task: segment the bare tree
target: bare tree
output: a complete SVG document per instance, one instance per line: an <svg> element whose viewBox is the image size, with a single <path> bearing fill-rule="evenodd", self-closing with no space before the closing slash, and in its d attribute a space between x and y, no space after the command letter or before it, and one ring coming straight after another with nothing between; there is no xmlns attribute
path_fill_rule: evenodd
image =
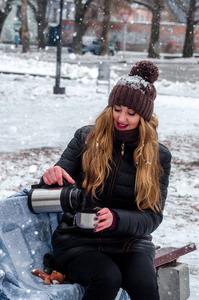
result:
<svg viewBox="0 0 199 300"><path fill-rule="evenodd" d="M194 48L194 28L195 26L199 21L196 17L196 12L199 11L199 8L198 1L194 0L188 0L190 1L182 0L172 0L179 8L180 10L184 12L186 16L187 22L185 37L183 49L183 57L191 57L193 56Z"/></svg>
<svg viewBox="0 0 199 300"><path fill-rule="evenodd" d="M97 11L99 12L103 12L104 16L103 23L103 28L101 38L102 36L102 52L103 54L107 53L108 49L108 42L110 26L110 8L111 3L113 3L118 7L122 7L126 1L126 0L92 0L82 1L84 0L74 0L75 6L75 21L73 43L73 48L75 53L77 53L81 54L82 52L82 38L88 26L89 22L87 23L85 16L89 14L93 14L92 9L90 5L95 2L97 6ZM96 20L96 14L94 13L95 17L92 21L93 27Z"/></svg>
<svg viewBox="0 0 199 300"><path fill-rule="evenodd" d="M25 53L30 51L29 44L29 32L28 28L27 11L27 0L21 0L21 21L22 23L21 34L22 52Z"/></svg>
<svg viewBox="0 0 199 300"><path fill-rule="evenodd" d="M189 9L187 13L187 25L186 29L185 40L183 50L183 57L191 57L193 56L194 48L194 32L195 16L196 4L196 0L190 0L190 4Z"/></svg>
<svg viewBox="0 0 199 300"><path fill-rule="evenodd" d="M103 7L104 12L103 25L102 29L101 40L100 55L110 54L109 53L109 41L110 23L110 19L111 13L116 14L118 14L118 12L120 9L124 9L128 11L128 12L132 12L132 10L130 4L126 1L128 0L104 0Z"/></svg>
<svg viewBox="0 0 199 300"><path fill-rule="evenodd" d="M48 0L33 0L35 1L28 0L28 3L29 5L32 9L37 23L38 39L38 48L44 49L46 45L46 43L44 33L46 26L47 28L48 23L46 20L46 12L47 4Z"/></svg>
<svg viewBox="0 0 199 300"><path fill-rule="evenodd" d="M8 15L12 9L12 6L13 0L7 0L5 4L5 5L4 9L0 9L0 36L3 28L3 26L5 21Z"/></svg>
<svg viewBox="0 0 199 300"><path fill-rule="evenodd" d="M150 1L146 0L136 0L131 2L137 3L144 6L149 10L151 11L153 15L151 27L151 36L148 51L148 57L151 58L158 58L160 57L159 50L159 46L160 26L160 18L161 10L163 7L163 1L165 0L154 0Z"/></svg>
<svg viewBox="0 0 199 300"><path fill-rule="evenodd" d="M100 51L100 55L102 55L109 54L109 41L110 23L110 15L111 1L113 0L104 0L104 12L103 25L101 39Z"/></svg>
<svg viewBox="0 0 199 300"><path fill-rule="evenodd" d="M85 15L87 11L89 6L93 0L87 0L86 2L82 0L74 0L75 6L75 23L74 27L73 46L74 52L80 54L82 53L82 38L87 28L84 22Z"/></svg>
<svg viewBox="0 0 199 300"><path fill-rule="evenodd" d="M151 29L151 39L149 44L148 55L149 58L158 58L160 57L159 50L159 45L160 27L160 15L162 7L162 1L158 0L153 0L154 4L152 10L153 15Z"/></svg>

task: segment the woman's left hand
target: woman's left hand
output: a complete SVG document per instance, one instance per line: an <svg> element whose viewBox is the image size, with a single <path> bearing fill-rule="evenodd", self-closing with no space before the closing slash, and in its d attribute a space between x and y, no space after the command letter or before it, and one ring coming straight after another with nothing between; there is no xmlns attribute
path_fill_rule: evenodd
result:
<svg viewBox="0 0 199 300"><path fill-rule="evenodd" d="M94 231L97 232L98 232L105 229L110 227L112 225L113 221L113 216L111 212L108 208L102 208L96 215L96 216L94 220L97 221L94 225L95 225L95 227Z"/></svg>

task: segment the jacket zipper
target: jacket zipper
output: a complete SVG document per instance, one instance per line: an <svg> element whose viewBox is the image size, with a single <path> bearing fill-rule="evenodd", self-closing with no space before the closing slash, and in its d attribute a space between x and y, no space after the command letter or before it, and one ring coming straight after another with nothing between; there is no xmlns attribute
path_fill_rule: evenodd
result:
<svg viewBox="0 0 199 300"><path fill-rule="evenodd" d="M124 153L125 143L123 142L122 141L121 148L121 154L123 157Z"/></svg>
<svg viewBox="0 0 199 300"><path fill-rule="evenodd" d="M126 143L122 142L121 147L121 149L119 153L118 152L118 157L117 157L115 166L111 180L108 192L107 200L106 203L107 205L110 204L110 200L112 196L113 189L115 182L116 176L118 171L122 156L124 155L125 144ZM132 243L136 242L139 239L133 239L133 237L131 237L124 245L123 247L122 254L128 252L130 247ZM103 249L101 237L103 233L104 232L99 232L98 234L97 243L99 251L102 250L103 252Z"/></svg>
<svg viewBox="0 0 199 300"><path fill-rule="evenodd" d="M112 196L113 189L116 177L119 167L121 159L124 154L125 143L123 141L121 145L121 149L118 153L118 155L116 161L115 167L113 171L112 177L111 179L109 188L107 196L106 203L107 206L110 205L110 201ZM98 232L97 242L98 247L99 251L103 251L103 247L101 238L103 233L104 232Z"/></svg>
<svg viewBox="0 0 199 300"><path fill-rule="evenodd" d="M121 159L124 154L125 143L123 141L121 145L121 149L118 153L118 155L116 160L115 167L113 171L111 179L109 188L107 196L106 205L110 204L110 198L111 200L113 190L116 177L119 167Z"/></svg>

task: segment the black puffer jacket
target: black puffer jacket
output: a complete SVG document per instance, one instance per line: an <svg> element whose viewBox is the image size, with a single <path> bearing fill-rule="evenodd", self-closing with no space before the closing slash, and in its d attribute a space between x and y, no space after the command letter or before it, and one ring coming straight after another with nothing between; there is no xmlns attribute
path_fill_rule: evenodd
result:
<svg viewBox="0 0 199 300"><path fill-rule="evenodd" d="M95 234L92 230L86 230L72 225L72 215L65 213L60 224L53 234L52 243L54 251L54 256L58 265L62 265L80 252L92 250L108 252L117 252L121 253L132 252L145 252L153 258L155 253L150 234L158 227L162 220L162 212L155 213L150 208L142 212L137 208L134 193L134 185L136 173L136 169L133 158L133 153L136 147L131 143L126 143L124 149L124 154L122 155L121 147L122 143L118 141L114 141L113 159L114 163L110 175L106 181L103 193L98 196L99 200L92 201L90 195L87 196L86 208L93 208L97 206L110 208L115 213L117 220L117 227L112 231L107 229ZM77 186L81 188L81 184L83 179L82 162L82 157L85 147L85 140L92 127L82 127L78 130L59 160L56 165L58 165L67 171L76 182ZM171 157L169 150L161 144L159 145L160 161L164 172L160 180L160 185L162 197L162 209L164 208L169 180Z"/></svg>

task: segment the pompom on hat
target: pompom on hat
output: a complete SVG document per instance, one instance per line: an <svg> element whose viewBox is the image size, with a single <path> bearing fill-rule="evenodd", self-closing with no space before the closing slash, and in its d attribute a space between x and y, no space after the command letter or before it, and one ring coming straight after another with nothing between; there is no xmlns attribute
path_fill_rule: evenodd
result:
<svg viewBox="0 0 199 300"><path fill-rule="evenodd" d="M108 102L108 106L119 105L126 106L133 110L146 120L150 121L153 113L154 107L154 101L156 97L156 90L153 84L157 79L159 75L158 68L150 61L142 61L136 63L132 68L129 74L124 76L119 80L110 93Z"/></svg>

